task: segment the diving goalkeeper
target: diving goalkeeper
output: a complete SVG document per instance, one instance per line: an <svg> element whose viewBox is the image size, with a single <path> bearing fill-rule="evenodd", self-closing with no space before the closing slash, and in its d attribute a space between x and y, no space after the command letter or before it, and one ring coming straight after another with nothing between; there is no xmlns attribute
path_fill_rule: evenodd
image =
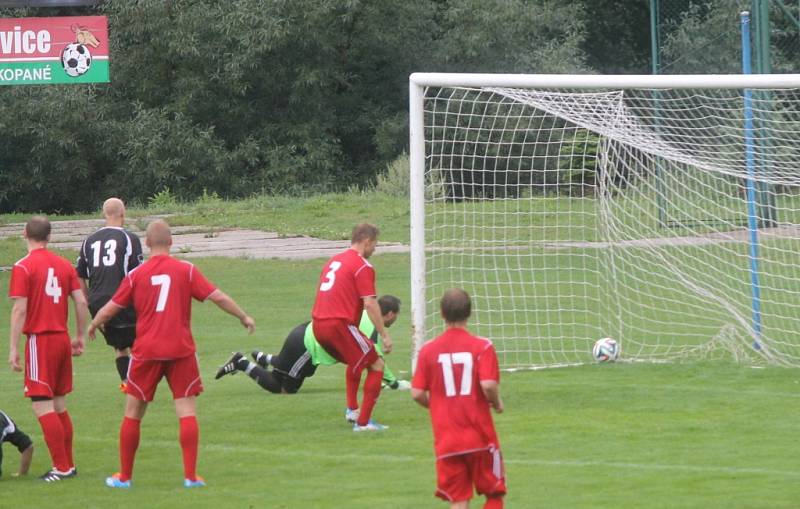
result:
<svg viewBox="0 0 800 509"><path fill-rule="evenodd" d="M238 371L243 371L264 389L273 393L285 393L292 394L297 392L306 378L313 376L318 365L332 365L338 363L317 341L308 321L294 328L286 338L279 354L273 355L254 350L251 354L256 363L251 362L240 352L234 353L228 361L219 368L215 378L218 379L227 374L234 374ZM384 327L389 327L395 322L400 311L400 299L391 295L383 295L378 300ZM384 356L377 331L365 311L359 325L359 330L373 342L379 355ZM407 390L411 387L407 380L399 380L386 365L384 369L383 384L392 389Z"/></svg>

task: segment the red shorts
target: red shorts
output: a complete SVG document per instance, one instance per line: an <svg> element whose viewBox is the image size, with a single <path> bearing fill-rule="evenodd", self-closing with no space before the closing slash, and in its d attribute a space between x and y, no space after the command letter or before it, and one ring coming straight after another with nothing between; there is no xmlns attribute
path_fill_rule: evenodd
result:
<svg viewBox="0 0 800 509"><path fill-rule="evenodd" d="M182 358L169 360L141 360L131 356L126 385L126 393L140 400L148 402L153 400L157 386L161 379L165 376L175 399L199 395L203 390L202 382L200 378L198 363L196 355L191 355Z"/></svg>
<svg viewBox="0 0 800 509"><path fill-rule="evenodd" d="M491 448L491 449L441 458L436 460L437 480L437 489L435 496L451 502L458 502L470 500L473 494L473 484L477 493L488 496L498 496L506 494L505 473L501 454L499 449Z"/></svg>
<svg viewBox="0 0 800 509"><path fill-rule="evenodd" d="M39 397L52 398L56 396L63 396L71 392L73 387L71 340L67 332L32 334L27 338L25 350L25 368L24 397Z"/></svg>
<svg viewBox="0 0 800 509"><path fill-rule="evenodd" d="M329 354L340 362L345 363L355 373L360 373L363 369L377 361L378 355L373 342L366 337L356 326L349 323L345 320L334 319L312 320L314 336L320 344Z"/></svg>

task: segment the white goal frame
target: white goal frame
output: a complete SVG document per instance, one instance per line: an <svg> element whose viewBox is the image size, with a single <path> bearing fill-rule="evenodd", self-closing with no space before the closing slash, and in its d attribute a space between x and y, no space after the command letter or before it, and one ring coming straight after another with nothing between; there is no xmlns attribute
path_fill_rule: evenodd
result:
<svg viewBox="0 0 800 509"><path fill-rule="evenodd" d="M425 92L429 87L466 87L478 89L486 87L493 87L584 90L591 89L721 89L725 88L748 89L767 89L800 88L800 74L766 75L574 75L419 73L412 73L409 80L410 166L410 226L411 268L411 316L414 351L412 358L412 370L416 364L416 354L426 340L426 294L425 185L426 156L425 149L425 114L424 110Z"/></svg>

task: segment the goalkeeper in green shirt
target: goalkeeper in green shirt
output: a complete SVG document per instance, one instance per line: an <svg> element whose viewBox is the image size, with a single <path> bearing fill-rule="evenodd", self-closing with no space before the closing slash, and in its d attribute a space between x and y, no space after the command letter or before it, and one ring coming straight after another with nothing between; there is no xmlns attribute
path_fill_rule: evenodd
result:
<svg viewBox="0 0 800 509"><path fill-rule="evenodd" d="M243 371L264 389L273 393L285 393L292 394L297 392L306 378L313 376L318 365L332 365L338 362L317 342L309 321L294 328L286 338L279 354L273 355L254 350L251 354L255 362L251 362L240 352L234 353L228 361L219 368L215 378L218 379L227 374L234 374L238 371ZM384 326L389 327L395 322L400 311L400 299L391 295L384 295L378 299ZM362 333L373 341L378 354L384 356L374 325L364 311L359 327ZM391 389L406 390L411 389L408 380L399 380L386 365L384 366L383 384Z"/></svg>

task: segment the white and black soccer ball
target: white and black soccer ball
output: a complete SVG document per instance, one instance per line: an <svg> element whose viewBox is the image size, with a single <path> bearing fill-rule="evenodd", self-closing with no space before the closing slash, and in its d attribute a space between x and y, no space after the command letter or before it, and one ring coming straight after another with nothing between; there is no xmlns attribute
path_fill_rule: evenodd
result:
<svg viewBox="0 0 800 509"><path fill-rule="evenodd" d="M63 67L67 75L73 77L77 77L86 73L90 69L92 58L88 48L84 45L79 43L70 43L63 50L61 58Z"/></svg>
<svg viewBox="0 0 800 509"><path fill-rule="evenodd" d="M616 340L608 337L597 340L594 344L592 350L592 356L595 361L600 362L611 362L617 360L620 354L620 347Z"/></svg>

